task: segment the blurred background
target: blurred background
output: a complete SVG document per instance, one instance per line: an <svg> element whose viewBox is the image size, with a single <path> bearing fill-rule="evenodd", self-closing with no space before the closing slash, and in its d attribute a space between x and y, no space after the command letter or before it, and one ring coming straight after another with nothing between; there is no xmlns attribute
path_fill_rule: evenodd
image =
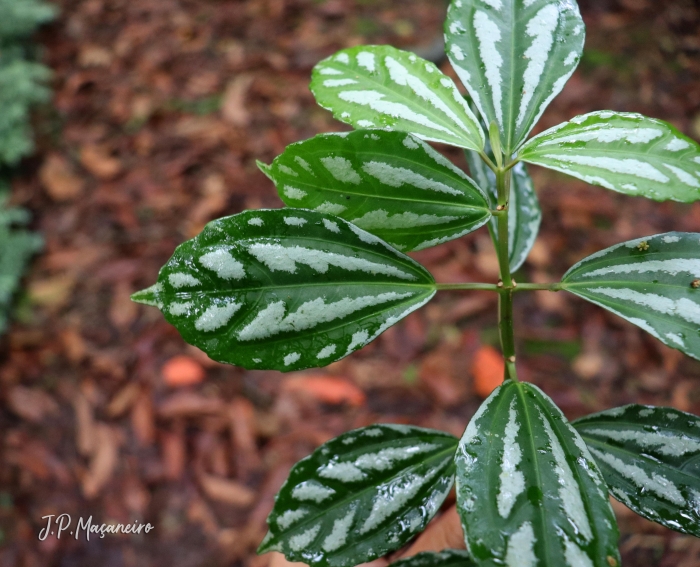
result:
<svg viewBox="0 0 700 567"><path fill-rule="evenodd" d="M49 6L30 0L0 0L0 163L0 328L7 327L0 341L0 567L269 566L270 556L254 557L275 494L295 462L342 431L376 422L411 423L461 434L472 413L500 379L494 295L446 292L362 351L324 369L300 373L252 372L217 364L184 342L157 310L130 303L129 294L152 283L177 244L197 234L209 220L246 209L282 206L271 183L256 169L255 158L269 163L286 145L322 132L347 129L315 104L307 86L313 65L338 49L362 43L390 43L438 61L445 73L455 75L441 55L440 36L447 2L425 0L60 0ZM629 402L650 403L700 413L700 365L601 309L562 293L518 294L516 314L521 374L546 390L571 418ZM588 27L587 49L578 71L545 115L538 130L593 110L636 111L670 121L687 135L700 139L700 4L695 0L578 0ZM576 260L620 241L670 230L700 231L700 204L655 203L618 194L532 167L544 214L542 233L518 281L556 281ZM700 567L700 541L651 524L617 504L624 564L629 567ZM486 230L415 255L442 282L496 280L497 264ZM157 526L149 535L38 539L42 516L64 513L102 523L141 521ZM466 165L460 152L441 147L457 164Z"/></svg>

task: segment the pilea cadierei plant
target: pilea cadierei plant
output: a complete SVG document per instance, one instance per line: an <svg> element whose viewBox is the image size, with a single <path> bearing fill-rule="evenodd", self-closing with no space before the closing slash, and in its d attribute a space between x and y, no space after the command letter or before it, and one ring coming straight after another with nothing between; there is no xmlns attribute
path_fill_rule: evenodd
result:
<svg viewBox="0 0 700 567"><path fill-rule="evenodd" d="M585 28L575 0L452 0L445 25L446 52L468 92L472 107L437 67L411 53L384 46L361 46L343 50L315 66L311 88L319 103L356 131L326 134L290 146L270 165L260 164L289 209L248 211L209 223L201 234L179 246L152 287L135 294L133 300L158 307L184 338L215 360L252 369L298 370L326 365L351 354L430 300L440 290L489 290L499 295L499 331L505 365L504 380L472 417L461 440L443 432L402 425L375 425L340 435L297 464L278 495L260 551L280 551L290 560L317 566L346 567L370 561L401 548L428 525L455 484L467 550L425 554L401 562L404 566L615 567L620 564L617 526L607 491L643 517L678 531L700 536L700 418L673 409L633 405L612 409L570 423L549 397L536 386L518 380L512 314L513 294L529 290L569 291L624 318L671 347L700 359L700 234L672 232L621 243L581 260L557 284L516 284L512 276L525 260L539 229L541 211L525 163L536 164L624 194L687 203L700 199L700 146L667 123L635 114L607 111L581 115L528 140L535 123L572 74L582 56ZM499 256L500 282L441 285L407 253L450 241L485 226L490 230ZM425 142L437 142L464 148L470 167L470 177Z"/></svg>

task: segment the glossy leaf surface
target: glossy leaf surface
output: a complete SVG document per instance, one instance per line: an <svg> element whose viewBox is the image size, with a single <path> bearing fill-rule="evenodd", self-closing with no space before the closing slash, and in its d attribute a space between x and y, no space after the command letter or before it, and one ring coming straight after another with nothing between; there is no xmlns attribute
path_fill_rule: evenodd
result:
<svg viewBox="0 0 700 567"><path fill-rule="evenodd" d="M700 358L700 234L675 232L629 241L609 248L586 258L571 268L564 276L561 284L563 288L620 316L645 330L664 343L695 358Z"/></svg>
<svg viewBox="0 0 700 567"><path fill-rule="evenodd" d="M562 89L576 68L582 53L585 36L585 27L576 2L567 0L452 0L445 24L446 50L452 64L487 123L497 122L500 127L504 152L508 157L525 139L548 105Z"/></svg>
<svg viewBox="0 0 700 567"><path fill-rule="evenodd" d="M345 134L323 134L309 140L288 146L266 171L276 185L281 198L287 205L333 213L378 236L393 246L403 251L418 250L448 241L473 231L487 223L491 215L487 198L468 176L425 142L405 133L376 130L361 130Z"/></svg>
<svg viewBox="0 0 700 567"><path fill-rule="evenodd" d="M476 119L451 79L445 75L432 63L418 57L414 54L387 46L360 46L341 51L320 63L314 68L311 89L319 105L333 112L334 117L357 128L375 128L395 130L411 133L425 140L439 142L480 151L484 144L484 135Z"/></svg>
<svg viewBox="0 0 700 567"><path fill-rule="evenodd" d="M542 216L538 198L535 192L533 182L524 163L518 163L512 169L511 191L509 206L509 260L511 272L515 272L522 266L530 252L539 232ZM479 187L486 191L489 198L489 202L492 209L497 207L497 193L496 176L476 152L466 150L465 154L472 175ZM491 229L493 234L497 234L497 218L491 217ZM490 145L487 140L485 151L490 158L494 160Z"/></svg>
<svg viewBox="0 0 700 567"><path fill-rule="evenodd" d="M574 425L588 445L602 472L613 496L644 517L674 530L700 537L700 418L674 409L634 405L609 410L577 420Z"/></svg>
<svg viewBox="0 0 700 567"><path fill-rule="evenodd" d="M635 114L604 111L580 116L540 134L528 142L519 152L519 159L573 176L586 182L626 194L645 197L659 201L668 200L691 202L700 199L700 146L667 123Z"/></svg>
<svg viewBox="0 0 700 567"><path fill-rule="evenodd" d="M586 567L608 567L621 564L617 547L618 531L603 478L585 443L556 406L540 389L531 384L507 381L486 400L471 420L460 442L456 457L457 473L457 503L470 553L479 566L533 567L537 566Z"/></svg>
<svg viewBox="0 0 700 567"><path fill-rule="evenodd" d="M458 440L447 433L403 425L376 425L347 433L327 443L292 468L288 479L279 492L273 510L268 519L269 531L258 552L281 551L290 561L299 561L315 566L347 567L373 560L399 548L423 529L438 510L453 485L454 477L454 454Z"/></svg>
<svg viewBox="0 0 700 567"><path fill-rule="evenodd" d="M440 552L424 552L408 558L402 559L391 564L391 567L476 567L476 563L473 562L467 552L462 550L445 550Z"/></svg>
<svg viewBox="0 0 700 567"><path fill-rule="evenodd" d="M299 209L249 211L209 223L201 234L179 246L173 256L161 270L156 285L133 296L133 300L157 306L188 342L202 349L214 360L250 368L287 371L329 364L364 346L389 327L428 301L435 293L434 279L423 267L374 236L335 216Z"/></svg>

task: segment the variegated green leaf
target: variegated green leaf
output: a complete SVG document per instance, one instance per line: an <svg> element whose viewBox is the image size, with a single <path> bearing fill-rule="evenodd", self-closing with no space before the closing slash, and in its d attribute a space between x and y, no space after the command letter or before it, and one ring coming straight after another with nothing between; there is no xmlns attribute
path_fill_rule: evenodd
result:
<svg viewBox="0 0 700 567"><path fill-rule="evenodd" d="M418 57L414 54L387 46L360 46L344 50L319 63L313 71L311 89L320 105L333 113L336 118L357 128L381 128L411 133L425 140L439 142L480 151L484 144L484 135L476 119L451 79L445 75L432 63Z"/></svg>
<svg viewBox="0 0 700 567"><path fill-rule="evenodd" d="M157 306L188 342L204 350L212 359L249 368L287 371L326 365L345 356L367 344L390 326L427 302L435 293L434 279L423 267L376 237L337 217L300 209L249 211L209 223L201 234L179 246L173 256L161 270L156 285L133 296L135 301Z"/></svg>
<svg viewBox="0 0 700 567"><path fill-rule="evenodd" d="M445 24L446 49L453 66L487 123L497 122L500 128L504 152L508 157L523 142L548 105L562 89L576 68L582 53L585 36L585 27L576 2L572 0L452 0Z"/></svg>
<svg viewBox="0 0 700 567"><path fill-rule="evenodd" d="M629 405L599 413L577 420L574 425L588 445L602 472L612 494L634 511L646 518L674 530L700 537L700 418L674 409L634 405Z"/></svg>
<svg viewBox="0 0 700 567"><path fill-rule="evenodd" d="M454 455L458 440L447 433L415 427L396 425L376 425L347 433L323 445L311 455L294 466L288 479L277 496L274 508L268 519L269 531L258 552L281 551L290 561L299 561L315 566L348 567L373 560L401 547L424 528L438 510L451 489L454 479Z"/></svg>
<svg viewBox="0 0 700 567"><path fill-rule="evenodd" d="M603 111L580 116L538 135L522 147L518 155L521 160L565 173L589 183L634 196L642 196L659 201L668 200L691 202L700 199L700 145L682 134L668 123L637 114Z"/></svg>
<svg viewBox="0 0 700 567"><path fill-rule="evenodd" d="M456 457L457 473L457 503L465 534L468 550L480 567L614 567L620 564L617 542L619 534L603 478L585 443L556 406L540 389L531 384L507 381L493 392L472 418L460 442Z"/></svg>
<svg viewBox="0 0 700 567"><path fill-rule="evenodd" d="M408 558L402 559L391 564L391 567L476 567L476 563L473 562L467 552L462 550L444 550L440 552L423 552Z"/></svg>
<svg viewBox="0 0 700 567"><path fill-rule="evenodd" d="M509 208L509 259L511 272L515 272L522 266L530 252L539 232L542 216L538 198L535 192L533 182L524 164L518 163L512 169L512 175ZM476 152L466 149L465 154L473 178L482 189L487 192L491 208L495 209L497 205L497 193L496 176ZM497 219L492 216L491 223L492 234L497 234ZM494 157L488 140L485 149L486 154L494 161Z"/></svg>
<svg viewBox="0 0 700 567"><path fill-rule="evenodd" d="M376 130L360 130L346 134L322 134L312 139L289 146L266 171L277 187L281 198L287 205L333 213L378 236L402 251L418 250L448 241L473 231L487 223L491 215L487 198L468 176L425 142L405 133Z"/></svg>
<svg viewBox="0 0 700 567"><path fill-rule="evenodd" d="M700 234L673 232L629 241L604 250L586 258L571 268L563 277L561 287L620 316L647 331L665 344L700 360Z"/></svg>

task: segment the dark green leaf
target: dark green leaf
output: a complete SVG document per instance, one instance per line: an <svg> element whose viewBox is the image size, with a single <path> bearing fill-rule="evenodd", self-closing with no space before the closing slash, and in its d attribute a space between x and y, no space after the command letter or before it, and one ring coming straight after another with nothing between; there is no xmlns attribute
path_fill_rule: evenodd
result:
<svg viewBox="0 0 700 567"><path fill-rule="evenodd" d="M576 3L568 0L528 0L521 2L502 0L452 0L445 25L448 58L488 124L495 120L500 126L504 152L508 158L526 137L554 97L560 92L577 66L582 53L585 35L585 28Z"/></svg>
<svg viewBox="0 0 700 567"><path fill-rule="evenodd" d="M692 202L700 199L700 146L667 123L635 114L604 111L576 117L569 122L555 127L533 138L520 151L518 157L524 161L562 172L592 184L630 195L642 196L659 201L672 200L683 202Z"/></svg>
<svg viewBox="0 0 700 567"><path fill-rule="evenodd" d="M700 360L700 243L700 234L674 232L635 240L616 245L586 258L571 268L562 279L562 288L602 307L620 316L647 331L667 345Z"/></svg>
<svg viewBox="0 0 700 567"><path fill-rule="evenodd" d="M479 566L500 567L613 567L621 564L617 547L618 530L602 476L582 439L551 400L535 385L508 381L494 391L471 420L457 449L457 501L470 553Z"/></svg>
<svg viewBox="0 0 700 567"><path fill-rule="evenodd" d="M476 119L451 79L445 75L433 64L412 53L384 46L360 46L344 50L321 62L314 68L311 89L320 105L333 112L336 118L357 128L382 128L411 133L425 140L439 142L480 151L484 145L484 135Z"/></svg>
<svg viewBox="0 0 700 567"><path fill-rule="evenodd" d="M378 236L402 251L418 250L448 241L473 231L487 223L491 215L486 197L468 176L426 143L406 133L375 130L360 130L346 134L323 134L309 140L291 145L264 171L276 184L281 198L287 205L306 208L337 215Z"/></svg>
<svg viewBox="0 0 700 567"><path fill-rule="evenodd" d="M173 256L161 270L156 285L133 296L135 301L157 306L188 342L202 349L214 360L250 368L288 371L329 364L364 346L389 327L428 301L435 293L434 279L423 267L374 236L337 217L300 209L249 211L209 223L200 235L178 247Z"/></svg>
<svg viewBox="0 0 700 567"><path fill-rule="evenodd" d="M587 443L603 474L612 494L631 509L646 518L674 530L700 537L700 418L674 409L634 405L629 405L598 413L578 420L573 424Z"/></svg>
<svg viewBox="0 0 700 567"><path fill-rule="evenodd" d="M441 552L424 552L408 558L402 559L391 564L391 567L476 567L476 565L471 559L468 553L462 550L444 550Z"/></svg>
<svg viewBox="0 0 700 567"><path fill-rule="evenodd" d="M458 440L447 433L415 427L396 425L376 425L347 433L323 445L310 456L294 466L288 479L277 496L274 508L268 519L269 531L258 552L281 551L290 561L299 561L315 566L347 567L373 560L401 547L424 528L437 511L451 489L454 479L454 454Z"/></svg>

